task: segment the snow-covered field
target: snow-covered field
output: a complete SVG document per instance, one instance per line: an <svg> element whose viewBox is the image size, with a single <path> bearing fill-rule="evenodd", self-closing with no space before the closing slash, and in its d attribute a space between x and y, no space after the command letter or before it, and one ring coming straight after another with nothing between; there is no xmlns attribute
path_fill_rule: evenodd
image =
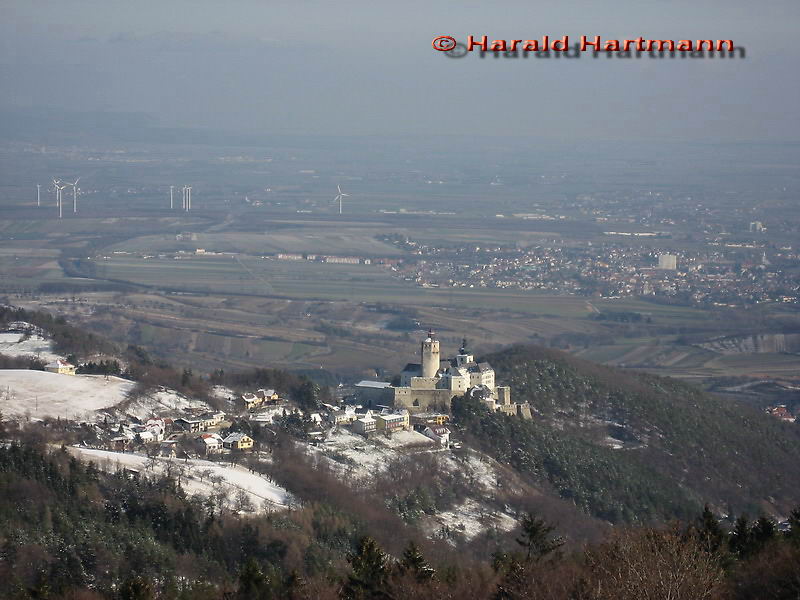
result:
<svg viewBox="0 0 800 600"><path fill-rule="evenodd" d="M32 335L29 339L22 341L24 336L22 333L6 333L0 333L0 354L4 354L10 356L36 356L47 363L63 357L52 352L52 345L50 341L37 335Z"/></svg>
<svg viewBox="0 0 800 600"><path fill-rule="evenodd" d="M22 416L28 414L34 418L57 417L82 420L98 410L119 404L134 386L133 382L115 377L106 378L100 375L78 375L74 376L31 370L0 370L0 410L6 415Z"/></svg>
<svg viewBox="0 0 800 600"><path fill-rule="evenodd" d="M109 412L118 412L134 416L140 419L145 419L155 416L172 416L191 408L198 408L204 410L212 409L207 403L197 400L191 400L174 390L164 388L138 397L126 403L122 409Z"/></svg>
<svg viewBox="0 0 800 600"><path fill-rule="evenodd" d="M219 485L227 487L228 498L232 501L240 490L245 491L254 507L261 510L279 510L288 508L294 500L290 493L257 473L252 473L243 467L197 459L188 460L161 457L154 459L153 468L162 473L171 467L174 473L180 468L184 468L186 472L185 478L182 477L182 485L188 494L199 494L207 496L217 493ZM69 451L84 461L92 460L103 470L114 471L119 466L145 472L151 462L147 456L129 453L121 453L103 450L78 447L70 447ZM220 484L213 483L217 476L223 479Z"/></svg>

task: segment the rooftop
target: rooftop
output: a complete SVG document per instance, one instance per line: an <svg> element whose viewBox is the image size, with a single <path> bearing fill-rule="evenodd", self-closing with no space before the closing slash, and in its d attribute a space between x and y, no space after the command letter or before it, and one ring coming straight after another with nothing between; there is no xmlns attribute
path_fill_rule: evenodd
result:
<svg viewBox="0 0 800 600"><path fill-rule="evenodd" d="M363 380L355 384L355 387L366 388L383 389L391 387L391 383L382 381Z"/></svg>

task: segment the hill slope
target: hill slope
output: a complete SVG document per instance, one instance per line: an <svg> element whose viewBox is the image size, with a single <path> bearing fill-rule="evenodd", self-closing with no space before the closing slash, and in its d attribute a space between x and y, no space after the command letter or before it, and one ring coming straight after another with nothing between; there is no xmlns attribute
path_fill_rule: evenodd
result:
<svg viewBox="0 0 800 600"><path fill-rule="evenodd" d="M533 422L488 413L471 400L454 400L454 414L477 445L534 480L549 482L562 497L570 499L589 513L614 522L686 517L707 501L723 512L773 513L784 516L800 499L800 425L781 423L744 405L720 399L691 386L671 379L642 374L634 374L587 362L553 350L527 346L518 346L481 358L496 367L498 380L509 384L517 401L527 400L537 413Z"/></svg>

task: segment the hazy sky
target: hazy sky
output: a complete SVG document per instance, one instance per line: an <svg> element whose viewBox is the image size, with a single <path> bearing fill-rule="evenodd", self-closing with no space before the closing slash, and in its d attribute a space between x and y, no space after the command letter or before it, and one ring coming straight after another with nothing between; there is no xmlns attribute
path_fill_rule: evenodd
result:
<svg viewBox="0 0 800 600"><path fill-rule="evenodd" d="M405 1L139 0L0 0L0 108L37 106L90 111L134 111L152 114L160 124L268 133L333 134L497 134L594 141L603 139L800 140L797 27L800 22L800 3L795 0L645 0L457 1L443 0ZM463 40L469 34L511 39L568 35L576 41L581 34L621 38L731 38L746 49L746 59L593 59L587 54L578 59L482 59L476 54L455 60L431 49L432 37L447 34Z"/></svg>

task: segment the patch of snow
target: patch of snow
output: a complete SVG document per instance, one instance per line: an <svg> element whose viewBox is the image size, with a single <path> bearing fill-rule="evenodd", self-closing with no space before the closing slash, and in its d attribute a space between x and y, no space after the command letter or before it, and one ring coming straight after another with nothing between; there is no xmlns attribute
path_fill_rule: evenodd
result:
<svg viewBox="0 0 800 600"><path fill-rule="evenodd" d="M430 517L431 525L430 529L437 533L443 527L463 535L466 540L470 540L490 528L496 527L500 531L507 532L512 530L517 524L516 520L508 514L494 510L471 498L467 498L464 502L450 510L442 512Z"/></svg>
<svg viewBox="0 0 800 600"><path fill-rule="evenodd" d="M109 471L115 470L118 464L125 467L144 471L152 465L153 470L163 474L169 467L176 470L182 467L187 468L187 474L181 483L187 493L208 496L216 492L216 485L209 480L208 475L222 477L222 485L227 486L231 499L240 490L245 491L255 507L270 507L275 510L287 509L294 501L293 496L286 490L257 473L252 473L244 467L238 465L232 466L200 459L191 459L187 461L183 459L160 457L151 460L144 455L70 446L69 451L83 460L91 460L96 462L100 468ZM199 472L205 472L201 481Z"/></svg>
<svg viewBox="0 0 800 600"><path fill-rule="evenodd" d="M393 433L391 438L385 438L379 433L367 439L344 428L338 428L330 433L326 439L318 446L308 446L308 451L324 456L336 468L355 480L366 480L384 471L390 462L405 454L416 451L429 451L434 442L420 433L412 431L402 431Z"/></svg>
<svg viewBox="0 0 800 600"><path fill-rule="evenodd" d="M124 405L124 410L117 411L134 416L139 419L145 419L154 415L159 416L170 416L184 412L189 409L212 410L211 406L201 400L192 400L172 389L164 388L139 396Z"/></svg>
<svg viewBox="0 0 800 600"><path fill-rule="evenodd" d="M376 435L372 440L389 448L401 448L408 447L412 448L416 446L420 447L433 445L435 442L423 434L416 431L411 430L409 431L398 431L391 434L391 437L387 438L380 434Z"/></svg>
<svg viewBox="0 0 800 600"><path fill-rule="evenodd" d="M37 357L46 362L51 362L55 360L65 358L64 356L54 353L52 347L52 342L38 335L31 335L29 339L23 341L24 333L11 332L0 333L0 354L4 354L10 356L32 356Z"/></svg>
<svg viewBox="0 0 800 600"><path fill-rule="evenodd" d="M124 400L135 384L130 381L116 377L107 377L100 375L69 375L30 370L0 370L0 410L6 415L22 416L28 413L33 417L59 417L72 419L84 417L99 410L114 406Z"/></svg>
<svg viewBox="0 0 800 600"><path fill-rule="evenodd" d="M228 400L232 398L237 398L238 394L229 388L222 386L212 386L211 392L215 397L224 400Z"/></svg>

